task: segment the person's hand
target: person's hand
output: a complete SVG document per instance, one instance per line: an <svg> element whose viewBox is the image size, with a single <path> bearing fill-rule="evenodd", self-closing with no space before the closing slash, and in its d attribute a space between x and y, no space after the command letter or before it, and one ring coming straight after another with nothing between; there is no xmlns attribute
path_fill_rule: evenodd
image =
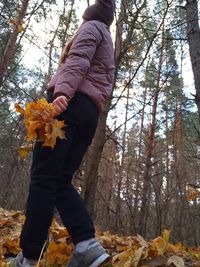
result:
<svg viewBox="0 0 200 267"><path fill-rule="evenodd" d="M66 96L62 95L57 97L56 98L52 103L57 113L57 115L61 114L63 112L67 109L68 105L68 101L69 101Z"/></svg>

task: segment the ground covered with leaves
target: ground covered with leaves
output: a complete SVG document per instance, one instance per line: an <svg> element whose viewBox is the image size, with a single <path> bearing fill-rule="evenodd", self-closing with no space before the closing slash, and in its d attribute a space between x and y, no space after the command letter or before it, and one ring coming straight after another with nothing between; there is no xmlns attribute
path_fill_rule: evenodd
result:
<svg viewBox="0 0 200 267"><path fill-rule="evenodd" d="M176 244L172 244L169 242L170 236L170 231L166 230L163 231L162 235L148 242L144 240L141 236L120 236L97 230L97 238L108 251L112 257L109 261L102 266L105 267L135 267L139 266L144 267L157 267L161 266L182 267L200 267L200 248L186 248L180 243ZM25 218L21 211L8 211L0 208L0 267L8 267L6 266L14 267L12 263L8 260L20 252L19 241L19 237L21 230L21 228ZM42 259L39 261L38 266L59 267L65 266L73 250L73 246L70 237L65 228L61 226L54 220L49 231L49 237L47 250L44 253Z"/></svg>

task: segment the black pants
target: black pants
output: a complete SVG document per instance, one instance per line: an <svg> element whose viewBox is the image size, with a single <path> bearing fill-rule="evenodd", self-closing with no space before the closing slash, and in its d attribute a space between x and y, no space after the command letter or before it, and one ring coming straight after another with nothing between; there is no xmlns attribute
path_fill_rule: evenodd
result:
<svg viewBox="0 0 200 267"><path fill-rule="evenodd" d="M41 142L36 142L33 154L33 158L31 170L31 179L27 204L26 216L26 220L21 233L20 243L24 256L31 259L38 259L42 248L47 236L52 220L55 206L60 214L63 223L70 234L74 243L76 243L91 238L95 236L94 226L86 210L84 203L76 190L71 183L73 174L77 170L88 147L90 145L96 129L98 120L98 112L95 106L87 96L77 92L74 97L70 102L67 110L58 116L58 120L65 120L65 124L66 140L57 139L57 142L53 150L48 147L43 147ZM53 99L53 94L49 92L48 97L50 103Z"/></svg>

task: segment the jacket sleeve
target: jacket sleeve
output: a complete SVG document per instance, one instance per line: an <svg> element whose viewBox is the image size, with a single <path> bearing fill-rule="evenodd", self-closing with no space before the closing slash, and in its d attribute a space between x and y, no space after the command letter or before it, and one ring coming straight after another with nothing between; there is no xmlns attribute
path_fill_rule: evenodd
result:
<svg viewBox="0 0 200 267"><path fill-rule="evenodd" d="M60 67L61 68L59 77L56 82L54 89L54 96L64 94L69 98L73 97L74 93L78 88L87 73L96 51L96 49L100 43L102 39L101 34L95 25L90 22L85 22L79 29L70 49L69 54L66 60Z"/></svg>

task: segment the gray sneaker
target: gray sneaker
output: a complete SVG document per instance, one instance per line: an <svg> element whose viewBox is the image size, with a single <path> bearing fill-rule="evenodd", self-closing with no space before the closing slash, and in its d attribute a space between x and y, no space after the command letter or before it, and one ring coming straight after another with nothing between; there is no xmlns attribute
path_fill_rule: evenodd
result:
<svg viewBox="0 0 200 267"><path fill-rule="evenodd" d="M94 240L96 241L91 241L91 242L86 250L82 253L75 251L73 253L68 263L67 267L97 267L108 259L110 256L106 251L101 245L98 241Z"/></svg>
<svg viewBox="0 0 200 267"><path fill-rule="evenodd" d="M35 267L37 263L37 261L35 260L28 259L24 258L22 253L19 253L14 260L13 263L15 263L15 266L18 267Z"/></svg>

